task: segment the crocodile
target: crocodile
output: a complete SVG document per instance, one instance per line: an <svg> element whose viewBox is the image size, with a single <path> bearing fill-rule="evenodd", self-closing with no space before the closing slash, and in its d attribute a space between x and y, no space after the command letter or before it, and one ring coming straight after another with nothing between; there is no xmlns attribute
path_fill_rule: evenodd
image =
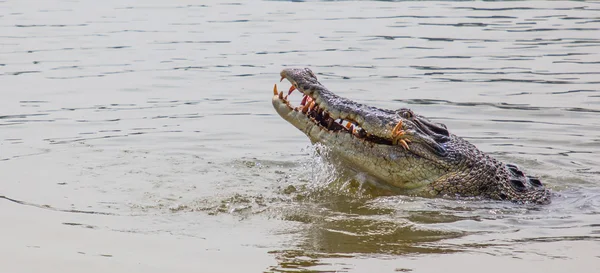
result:
<svg viewBox="0 0 600 273"><path fill-rule="evenodd" d="M380 187L395 194L404 194L431 197L441 196L452 197L472 197L496 200L505 200L519 203L550 204L551 191L544 186L537 177L526 175L517 165L504 163L483 152L464 139L449 132L445 125L433 121L406 108L395 110L382 109L353 101L335 94L319 82L315 74L308 68L287 68L280 71L281 80L286 79L292 84L286 95L274 86L272 103L276 111L281 117L306 134L313 143L321 143L327 147L351 169L368 175ZM289 96L295 89L302 93L300 104L294 107Z"/></svg>

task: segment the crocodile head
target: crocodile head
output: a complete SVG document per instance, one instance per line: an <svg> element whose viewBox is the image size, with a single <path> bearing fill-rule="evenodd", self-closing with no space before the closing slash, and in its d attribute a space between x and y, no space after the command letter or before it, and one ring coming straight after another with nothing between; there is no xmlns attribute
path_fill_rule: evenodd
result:
<svg viewBox="0 0 600 273"><path fill-rule="evenodd" d="M272 103L279 115L307 135L312 141L321 143L328 147L352 169L366 173L386 189L399 192L432 195L451 194L465 196L481 196L496 199L538 203L547 203L549 199L549 191L542 186L538 179L526 176L515 165L508 165L496 160L480 151L473 145L449 132L443 124L437 124L407 109L391 110L382 109L358 103L336 95L320 83L314 73L308 68L289 68L281 71L281 80L287 79L292 85L287 95L297 90L304 95L301 101L296 107L275 85Z"/></svg>

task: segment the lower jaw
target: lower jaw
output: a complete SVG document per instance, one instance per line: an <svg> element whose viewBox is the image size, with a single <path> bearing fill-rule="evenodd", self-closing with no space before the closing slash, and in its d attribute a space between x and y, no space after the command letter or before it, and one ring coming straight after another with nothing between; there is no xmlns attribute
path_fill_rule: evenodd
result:
<svg viewBox="0 0 600 273"><path fill-rule="evenodd" d="M273 96L272 101L274 107L279 115L284 119L306 134L313 142L321 142L325 144L334 144L335 140L339 138L347 138L351 140L352 136L350 133L343 130L337 131L330 131L321 126L310 118L305 114L292 108L284 102L277 96Z"/></svg>
<svg viewBox="0 0 600 273"><path fill-rule="evenodd" d="M284 119L306 134L313 142L320 142L326 144L335 144L335 140L342 138L346 141L359 141L368 143L368 141L358 138L351 133L351 129L346 128L336 123L334 126L337 130L330 130L326 128L321 124L310 117L305 113L298 110L294 110L291 106L284 102L277 96L273 96L272 101L274 107L279 115Z"/></svg>

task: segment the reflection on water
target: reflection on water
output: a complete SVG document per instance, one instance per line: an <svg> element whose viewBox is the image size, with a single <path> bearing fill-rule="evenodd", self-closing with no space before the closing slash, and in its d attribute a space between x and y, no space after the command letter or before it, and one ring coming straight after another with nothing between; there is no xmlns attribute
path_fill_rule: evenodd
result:
<svg viewBox="0 0 600 273"><path fill-rule="evenodd" d="M278 215L289 221L297 221L304 224L301 228L289 232L298 235L294 247L273 251L280 264L269 269L278 272L294 272L299 269L310 269L316 272L329 272L344 269L337 266L344 263L344 259L366 257L375 254L385 257L459 253L468 253L510 257L519 259L528 254L550 259L570 259L568 255L559 255L550 250L527 249L527 246L539 243L588 242L600 241L596 217L599 213L600 190L585 190L586 193L571 191L555 196L554 204L547 206L527 206L478 200L430 199L401 196L372 198L347 194L346 189L338 192L310 192L310 201L301 202L286 210L278 209ZM596 224L582 224L589 221Z"/></svg>
<svg viewBox="0 0 600 273"><path fill-rule="evenodd" d="M600 5L595 2L486 2L323 1L205 2L198 4L169 3L162 1L83 1L43 1L32 5L24 1L0 1L0 171L3 175L1 201L17 200L46 212L95 212L83 226L122 233L180 236L218 240L224 260L232 261L246 254L252 261L267 256L274 264L247 271L297 272L438 271L466 256L470 266L462 271L488 271L522 261L543 272L558 268L588 269L597 258L598 245L600 122ZM527 206L473 199L429 199L407 196L379 196L364 186L359 178L324 161L305 136L281 119L270 106L271 88L283 66L310 66L324 84L339 94L367 104L392 109L408 107L439 122L501 160L516 163L540 178L555 191L551 206ZM71 213L63 226L79 226L78 213ZM208 266L213 271L236 272L227 264ZM209 255L210 247L182 251Z"/></svg>

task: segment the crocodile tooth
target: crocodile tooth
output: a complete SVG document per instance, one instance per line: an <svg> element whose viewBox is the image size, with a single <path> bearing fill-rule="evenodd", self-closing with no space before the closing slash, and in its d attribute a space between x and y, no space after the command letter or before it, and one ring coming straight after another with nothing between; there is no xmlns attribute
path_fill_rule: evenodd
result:
<svg viewBox="0 0 600 273"><path fill-rule="evenodd" d="M404 139L399 139L398 141L402 146L404 149L409 150L410 150L410 149L407 143Z"/></svg>
<svg viewBox="0 0 600 273"><path fill-rule="evenodd" d="M289 90L288 92L288 96L289 95L297 88L293 85L292 85Z"/></svg>
<svg viewBox="0 0 600 273"><path fill-rule="evenodd" d="M275 83L274 88L273 90L274 94L274 95L278 95L277 85Z"/></svg>
<svg viewBox="0 0 600 273"><path fill-rule="evenodd" d="M309 96L305 95L304 96L300 104L300 105L304 106L306 103L307 97Z"/></svg>
<svg viewBox="0 0 600 273"><path fill-rule="evenodd" d="M283 92L279 92L278 97L279 95L279 99L283 99Z"/></svg>
<svg viewBox="0 0 600 273"><path fill-rule="evenodd" d="M302 112L305 113L309 110L309 104L307 104L305 105L304 106L302 109Z"/></svg>

